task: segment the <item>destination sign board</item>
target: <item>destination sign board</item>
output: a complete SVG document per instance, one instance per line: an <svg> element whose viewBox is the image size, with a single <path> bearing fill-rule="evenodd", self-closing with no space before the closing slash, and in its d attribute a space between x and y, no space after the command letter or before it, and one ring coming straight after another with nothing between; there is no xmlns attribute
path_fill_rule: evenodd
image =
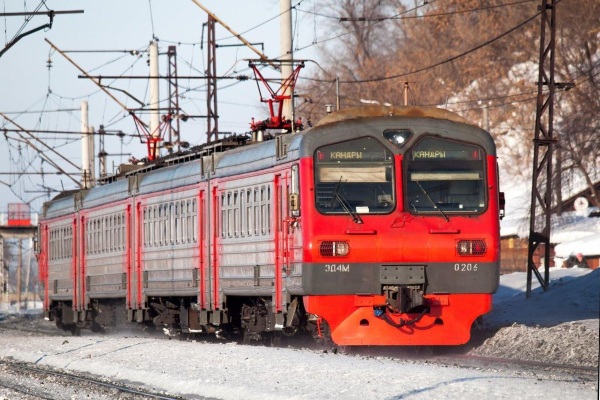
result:
<svg viewBox="0 0 600 400"><path fill-rule="evenodd" d="M329 150L325 151L319 150L317 153L317 162L321 162L360 161L370 162L375 161L386 161L386 156L385 152L381 151L349 151Z"/></svg>
<svg viewBox="0 0 600 400"><path fill-rule="evenodd" d="M412 151L412 160L440 159L467 160L481 160L481 153L479 149L467 150L454 150L438 149L431 148L427 149L416 149Z"/></svg>

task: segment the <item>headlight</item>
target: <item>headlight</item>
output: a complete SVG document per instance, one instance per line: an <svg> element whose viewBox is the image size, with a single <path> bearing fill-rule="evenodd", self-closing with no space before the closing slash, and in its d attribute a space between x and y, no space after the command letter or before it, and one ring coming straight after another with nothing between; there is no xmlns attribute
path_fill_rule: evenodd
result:
<svg viewBox="0 0 600 400"><path fill-rule="evenodd" d="M477 239L473 240L459 240L456 247L458 255L463 256L482 256L486 253L487 249L486 242L482 239Z"/></svg>
<svg viewBox="0 0 600 400"><path fill-rule="evenodd" d="M321 256L325 257L344 256L348 255L350 249L348 241L322 241L319 247Z"/></svg>

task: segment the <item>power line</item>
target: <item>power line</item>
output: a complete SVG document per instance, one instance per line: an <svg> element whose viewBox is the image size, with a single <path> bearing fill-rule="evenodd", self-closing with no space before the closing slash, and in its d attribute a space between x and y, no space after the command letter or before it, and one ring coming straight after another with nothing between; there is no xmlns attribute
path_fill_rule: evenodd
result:
<svg viewBox="0 0 600 400"><path fill-rule="evenodd" d="M540 15L540 11L531 17L522 22L516 26L487 41L472 48L440 62L405 73L382 77L361 80L345 81L340 81L340 83L350 84L363 83L380 82L388 80L395 79L418 73L434 68L453 61L476 51L495 42L527 24ZM309 78L304 79L322 82L327 80Z"/></svg>
<svg viewBox="0 0 600 400"><path fill-rule="evenodd" d="M5 132L28 132L33 133L52 134L81 135L84 134L80 131L54 130L42 130L20 129L14 129L0 128L0 131ZM115 136L120 137L129 136L133 136L137 137L137 134L126 134L119 130L110 130L112 131L96 132L91 132L87 134L101 136L103 135L108 136Z"/></svg>

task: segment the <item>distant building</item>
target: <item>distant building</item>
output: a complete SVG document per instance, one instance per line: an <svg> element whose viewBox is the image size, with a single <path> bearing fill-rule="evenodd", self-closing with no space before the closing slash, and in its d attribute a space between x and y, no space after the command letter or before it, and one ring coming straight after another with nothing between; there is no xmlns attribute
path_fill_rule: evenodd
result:
<svg viewBox="0 0 600 400"><path fill-rule="evenodd" d="M591 191L587 189L563 201L560 210L560 216L555 214L559 211L555 207L551 220L551 252L550 266L562 266L564 261L571 255L582 253L586 259L589 266L594 269L600 267L600 210L596 207L589 207ZM516 216L508 215L501 223L501 272L527 271L529 236L529 216L524 214ZM542 265L543 249L538 248L533 260L538 267ZM600 182L595 184L596 190L600 190Z"/></svg>

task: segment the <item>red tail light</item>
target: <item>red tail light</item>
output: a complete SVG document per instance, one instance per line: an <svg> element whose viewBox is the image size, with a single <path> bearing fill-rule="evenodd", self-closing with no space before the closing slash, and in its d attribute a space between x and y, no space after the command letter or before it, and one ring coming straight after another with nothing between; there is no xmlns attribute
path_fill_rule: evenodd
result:
<svg viewBox="0 0 600 400"><path fill-rule="evenodd" d="M487 247L485 241L481 239L477 239L473 240L461 240L457 242L457 247L456 247L458 255L463 256L482 256L487 252Z"/></svg>

